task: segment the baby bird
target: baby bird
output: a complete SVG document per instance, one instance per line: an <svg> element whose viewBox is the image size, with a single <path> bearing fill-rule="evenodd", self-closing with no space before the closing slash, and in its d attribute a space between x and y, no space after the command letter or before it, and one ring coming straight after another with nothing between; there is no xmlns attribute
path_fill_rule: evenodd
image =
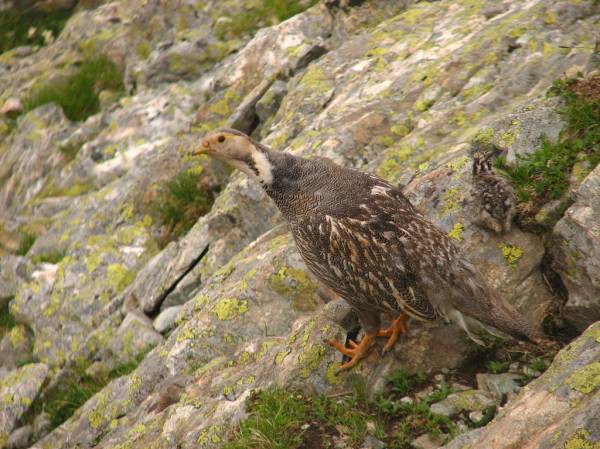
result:
<svg viewBox="0 0 600 449"><path fill-rule="evenodd" d="M383 350L389 350L405 330L408 316L424 321L463 313L518 338L539 339L538 331L519 313L490 288L475 266L466 259L448 236L417 211L398 188L375 176L358 170L342 167L322 158L306 159L282 152L273 151L239 131L224 129L206 135L198 151L226 162L255 179L272 199L288 222L299 252L310 271L327 287L350 303L366 333L360 342L348 341L349 348L334 340L328 342L351 359L340 367L347 370L367 355L377 335L389 337ZM390 317L391 325L382 330L380 316L383 312Z"/></svg>
<svg viewBox="0 0 600 449"><path fill-rule="evenodd" d="M509 232L516 213L516 198L513 190L503 177L496 173L493 168L493 160L500 150L494 146L485 147L481 144L474 144L471 151L473 160L472 177L475 201L478 210L478 214L474 221L478 225L497 233Z"/></svg>

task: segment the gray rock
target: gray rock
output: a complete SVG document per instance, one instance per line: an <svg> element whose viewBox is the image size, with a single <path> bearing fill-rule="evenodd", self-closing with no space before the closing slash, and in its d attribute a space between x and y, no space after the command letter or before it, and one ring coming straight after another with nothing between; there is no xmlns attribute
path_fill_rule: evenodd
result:
<svg viewBox="0 0 600 449"><path fill-rule="evenodd" d="M48 412L42 412L34 418L32 429L33 427L33 439L36 441L40 439L44 436L48 434L52 426Z"/></svg>
<svg viewBox="0 0 600 449"><path fill-rule="evenodd" d="M1 366L10 370L16 367L19 362L23 362L28 360L31 358L32 350L32 338L31 333L24 325L16 325L7 332L0 340L0 366Z"/></svg>
<svg viewBox="0 0 600 449"><path fill-rule="evenodd" d="M181 312L183 306L172 306L174 307L169 307L161 311L159 315L154 319L153 324L156 331L163 334L171 330L176 327L176 321L180 312Z"/></svg>
<svg viewBox="0 0 600 449"><path fill-rule="evenodd" d="M519 395L505 406L496 418L484 428L471 432L448 444L444 449L487 449L491 447L498 449L506 449L520 447L534 447L538 449L550 449L572 447L593 447L594 442L600 441L600 430L597 411L600 403L598 376L600 372L600 346L597 341L600 336L600 323L596 323L588 328L583 334L558 353L549 369L538 378L523 388Z"/></svg>
<svg viewBox="0 0 600 449"><path fill-rule="evenodd" d="M450 394L446 399L431 405L430 409L433 413L446 416L451 416L464 411L481 411L488 407L496 404L496 399L489 394L479 390L466 390Z"/></svg>
<svg viewBox="0 0 600 449"><path fill-rule="evenodd" d="M385 443L370 435L367 435L367 436L363 442L360 447L362 449L384 449L385 447Z"/></svg>
<svg viewBox="0 0 600 449"><path fill-rule="evenodd" d="M48 373L48 368L46 364L29 364L13 370L0 381L0 441L11 433L20 417L26 412L30 405L36 397Z"/></svg>
<svg viewBox="0 0 600 449"><path fill-rule="evenodd" d="M32 426L26 425L15 430L11 433L8 439L7 445L7 449L24 449L29 447L33 435Z"/></svg>
<svg viewBox="0 0 600 449"><path fill-rule="evenodd" d="M521 388L517 382L523 378L516 374L506 373L498 374L478 373L476 376L477 386L479 390L485 391L490 393L496 397L499 398L506 394L519 392Z"/></svg>
<svg viewBox="0 0 600 449"><path fill-rule="evenodd" d="M555 226L550 249L553 257L553 267L559 274L568 291L568 299L563 310L565 318L580 329L584 328L595 321L600 320L600 244L596 225L600 220L600 167L596 167L585 179L577 191L575 204L568 209L563 217Z"/></svg>
<svg viewBox="0 0 600 449"><path fill-rule="evenodd" d="M277 111L283 99L287 93L287 83L280 80L275 80L262 98L256 103L256 113L262 123L266 123L270 117L272 117Z"/></svg>
<svg viewBox="0 0 600 449"><path fill-rule="evenodd" d="M108 343L107 347L113 354L115 363L123 363L135 360L137 356L164 342L164 338L159 333L154 330L150 319L138 311L134 311L127 314L113 337Z"/></svg>
<svg viewBox="0 0 600 449"><path fill-rule="evenodd" d="M416 449L436 449L440 447L443 442L442 436L434 437L428 434L424 434L417 437L413 442L412 440L411 446Z"/></svg>
<svg viewBox="0 0 600 449"><path fill-rule="evenodd" d="M0 257L0 306L4 306L11 297L15 295L19 282L23 282L18 273L25 270L18 269L24 260L22 256L6 255Z"/></svg>

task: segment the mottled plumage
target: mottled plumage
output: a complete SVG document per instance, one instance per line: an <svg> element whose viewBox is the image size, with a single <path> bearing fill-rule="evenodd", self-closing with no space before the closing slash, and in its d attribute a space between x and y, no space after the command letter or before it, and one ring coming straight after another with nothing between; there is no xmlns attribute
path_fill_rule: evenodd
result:
<svg viewBox="0 0 600 449"><path fill-rule="evenodd" d="M516 337L537 338L537 332L526 320L492 290L474 266L466 260L449 237L415 209L398 188L371 174L339 166L325 159L304 159L285 153L271 151L262 145L247 138L249 153L241 159L266 157L268 164L250 164L245 168L235 162L239 168L258 179L288 221L299 251L307 266L321 282L348 301L357 312L370 342L377 333L390 336L391 330L380 331L380 313L385 312L392 315L400 313L422 320L433 320L439 316L447 317L458 311ZM224 130L206 137L204 147L209 148L218 147L218 138L232 139L227 148L212 151L213 156L229 161L225 154L244 144L236 139L241 133ZM352 342L353 349L340 350L354 356L358 347L363 358L365 347ZM403 321L396 324L400 329Z"/></svg>
<svg viewBox="0 0 600 449"><path fill-rule="evenodd" d="M496 173L493 168L493 160L498 149L494 147L485 148L479 145L474 145L472 152L473 162L472 178L475 201L478 213L474 221L479 225L497 233L510 231L516 212L516 198L513 190L503 177Z"/></svg>

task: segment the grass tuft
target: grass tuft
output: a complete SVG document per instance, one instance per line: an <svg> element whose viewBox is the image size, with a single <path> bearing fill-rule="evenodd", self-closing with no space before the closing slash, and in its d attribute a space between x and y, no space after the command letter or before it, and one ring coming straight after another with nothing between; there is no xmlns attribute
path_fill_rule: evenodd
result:
<svg viewBox="0 0 600 449"><path fill-rule="evenodd" d="M165 228L162 239L165 244L169 241L186 233L192 227L199 217L207 213L210 209L214 200L214 192L208 187L203 185L201 175L189 170L186 170L178 174L175 178L165 182L162 187L160 193L150 206L152 210L158 217L159 221Z"/></svg>
<svg viewBox="0 0 600 449"><path fill-rule="evenodd" d="M0 339L11 329L16 326L16 322L12 316L9 311L9 305L10 299L4 306L0 307Z"/></svg>
<svg viewBox="0 0 600 449"><path fill-rule="evenodd" d="M444 398L451 392L446 384L421 401L415 399L407 402L400 399L427 383L427 378L421 373L410 374L400 369L389 377L388 391L373 402L368 399L363 384L355 383L351 392L346 396L335 398L307 394L281 388L273 388L257 393L249 400L249 417L241 422L230 440L225 444L224 449L260 448L267 449L336 448L342 441L345 447L359 447L369 433L379 439L392 449L408 449L415 437L425 433L435 435L452 435L457 431L449 418L433 414L429 408L429 404Z"/></svg>
<svg viewBox="0 0 600 449"><path fill-rule="evenodd" d="M41 46L49 43L58 36L72 13L73 9L46 12L33 10L20 11L16 9L8 9L0 12L0 53L3 53L15 47L27 45L36 45Z"/></svg>
<svg viewBox="0 0 600 449"><path fill-rule="evenodd" d="M28 232L22 232L20 235L20 242L19 247L16 252L17 255L25 256L29 251L35 242L37 237L33 234Z"/></svg>
<svg viewBox="0 0 600 449"><path fill-rule="evenodd" d="M84 404L92 397L101 390L112 380L130 373L134 371L144 358L148 351L137 356L133 361L118 365L109 372L93 376L86 373L86 367L82 366L77 366L71 377L62 384L59 389L52 391L49 395L36 398L32 404L23 421L29 423L41 412L47 412L51 425L51 429L56 428L68 419Z"/></svg>
<svg viewBox="0 0 600 449"><path fill-rule="evenodd" d="M121 72L111 60L105 56L98 56L97 58L85 60L68 79L50 82L33 93L25 102L24 108L25 112L46 104L55 103L61 107L68 118L73 121L82 121L100 111L100 101L98 95L102 90L110 90L119 93L124 93L124 86ZM72 156L73 149L67 149L63 151L67 157Z"/></svg>
<svg viewBox="0 0 600 449"><path fill-rule="evenodd" d="M43 263L58 264L65 256L65 251L52 251L36 255L32 259L32 263Z"/></svg>
<svg viewBox="0 0 600 449"><path fill-rule="evenodd" d="M244 35L253 35L259 28L279 23L303 11L318 2L316 0L262 0L249 8L232 16L230 21L218 23L214 33L220 40L229 40Z"/></svg>

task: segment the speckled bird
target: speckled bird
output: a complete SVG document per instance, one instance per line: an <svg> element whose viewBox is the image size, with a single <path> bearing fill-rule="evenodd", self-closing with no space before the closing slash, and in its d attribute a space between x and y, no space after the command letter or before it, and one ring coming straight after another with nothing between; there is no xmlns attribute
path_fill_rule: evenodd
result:
<svg viewBox="0 0 600 449"><path fill-rule="evenodd" d="M479 144L474 144L471 150L473 160L472 177L475 201L478 213L474 221L478 225L497 233L509 232L516 213L516 198L512 188L503 177L496 173L493 168L493 160L500 150L494 146L486 146Z"/></svg>
<svg viewBox="0 0 600 449"><path fill-rule="evenodd" d="M537 330L490 288L480 273L461 253L449 237L415 209L398 188L371 174L337 165L323 158L306 159L282 152L273 151L242 133L234 130L224 129L206 135L198 151L226 162L257 180L276 204L289 224L298 249L308 268L324 284L347 301L357 313L365 334L360 342L348 340L349 348L334 339L328 342L351 359L340 367L347 370L367 355L377 336L388 336L384 351L389 350L405 330L408 316L422 321L465 314L518 338L538 339ZM390 320L389 328L381 329L380 314L386 314Z"/></svg>

